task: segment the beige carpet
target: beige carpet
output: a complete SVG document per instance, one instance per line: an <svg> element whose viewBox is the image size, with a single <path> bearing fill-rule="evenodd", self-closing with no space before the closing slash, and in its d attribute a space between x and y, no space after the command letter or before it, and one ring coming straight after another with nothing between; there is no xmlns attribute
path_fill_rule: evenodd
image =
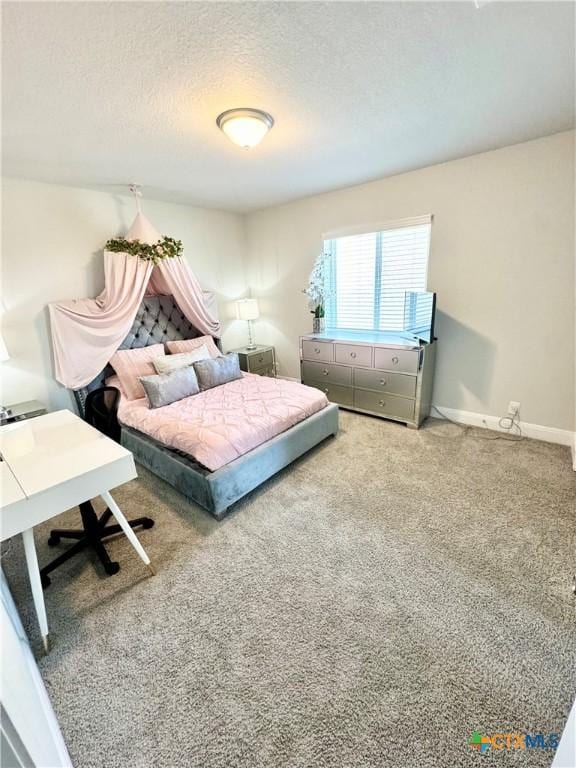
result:
<svg viewBox="0 0 576 768"><path fill-rule="evenodd" d="M505 755L492 750L481 756L466 745L473 731L561 732L576 689L576 612L569 581L576 566L576 473L571 472L567 448L530 441L518 443L479 440L439 421L418 432L365 416L342 413L342 432L236 506L234 513L219 524L143 469L138 480L116 491L116 498L128 516L151 514L157 525L140 536L159 572L151 579L125 540L117 539L109 547L123 569L111 579L84 556L55 573L46 597L54 650L39 662L76 768L200 767L343 768L509 765L550 766L553 753L539 748ZM2 561L27 627L39 647L20 545L17 540ZM36 530L41 563L54 554L46 545L47 525ZM78 524L74 510L61 517L58 525Z"/></svg>

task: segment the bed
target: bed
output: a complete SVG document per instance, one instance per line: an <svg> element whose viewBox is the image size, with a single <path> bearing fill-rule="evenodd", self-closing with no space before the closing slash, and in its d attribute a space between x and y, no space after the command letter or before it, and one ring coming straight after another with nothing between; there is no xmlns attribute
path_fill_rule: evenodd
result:
<svg viewBox="0 0 576 768"><path fill-rule="evenodd" d="M170 484L190 500L202 506L218 519L224 518L230 506L315 446L338 431L338 406L325 402L319 408L318 391L295 382L263 378L248 374L242 378L188 399L196 401L181 408L180 413L177 404L158 409L155 415L140 400L120 404L119 415L121 426L121 443L132 452L139 463ZM175 340L196 338L201 335L188 321L170 296L144 297L131 329L119 349L132 349ZM89 393L103 385L114 373L109 364L87 387L73 391L81 416ZM196 436L203 422L202 410L211 412L211 435L207 450L199 453ZM168 447L166 434L176 432L171 426L177 421L188 421L188 429L178 429L179 438L170 442L177 447ZM248 427L241 426L245 414ZM192 452L202 460L192 457Z"/></svg>

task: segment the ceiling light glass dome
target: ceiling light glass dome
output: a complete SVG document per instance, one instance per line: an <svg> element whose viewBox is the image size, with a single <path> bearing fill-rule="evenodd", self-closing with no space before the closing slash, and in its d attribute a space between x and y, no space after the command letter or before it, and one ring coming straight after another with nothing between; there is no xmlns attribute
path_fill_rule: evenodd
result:
<svg viewBox="0 0 576 768"><path fill-rule="evenodd" d="M216 121L217 125L228 137L235 144L245 149L249 149L259 144L274 124L274 120L270 114L261 110L249 108L239 108L226 111L219 115Z"/></svg>

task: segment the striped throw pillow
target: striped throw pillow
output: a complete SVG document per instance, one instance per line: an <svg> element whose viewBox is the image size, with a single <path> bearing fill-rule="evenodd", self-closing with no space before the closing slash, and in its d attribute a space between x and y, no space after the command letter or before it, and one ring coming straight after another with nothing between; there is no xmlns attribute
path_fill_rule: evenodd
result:
<svg viewBox="0 0 576 768"><path fill-rule="evenodd" d="M124 392L128 400L136 400L146 396L139 378L143 376L153 375L156 373L153 362L156 359L165 355L164 344L156 344L147 347L117 351L109 361L119 378Z"/></svg>
<svg viewBox="0 0 576 768"><path fill-rule="evenodd" d="M198 348L204 344L207 348L211 358L221 357L222 354L215 343L213 337L209 336L201 336L193 339L170 341L165 344L170 354L190 352Z"/></svg>

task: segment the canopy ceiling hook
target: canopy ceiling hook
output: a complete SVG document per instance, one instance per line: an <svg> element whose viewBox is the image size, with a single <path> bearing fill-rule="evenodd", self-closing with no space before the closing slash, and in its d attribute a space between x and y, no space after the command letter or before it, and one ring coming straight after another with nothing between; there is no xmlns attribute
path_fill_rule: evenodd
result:
<svg viewBox="0 0 576 768"><path fill-rule="evenodd" d="M129 190L134 197L138 215L142 213L141 208L141 204L140 200L142 197L142 187L138 184L134 183L129 185Z"/></svg>

